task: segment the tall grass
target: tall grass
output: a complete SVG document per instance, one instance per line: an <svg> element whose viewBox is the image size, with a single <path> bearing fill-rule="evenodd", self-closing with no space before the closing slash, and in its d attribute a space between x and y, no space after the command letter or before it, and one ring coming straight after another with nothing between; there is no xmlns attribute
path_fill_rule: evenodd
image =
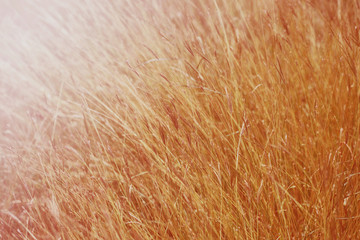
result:
<svg viewBox="0 0 360 240"><path fill-rule="evenodd" d="M0 239L360 239L360 185L359 54L360 3L355 0L258 0L202 0L100 1L90 0L68 1L2 1L0 52Z"/></svg>

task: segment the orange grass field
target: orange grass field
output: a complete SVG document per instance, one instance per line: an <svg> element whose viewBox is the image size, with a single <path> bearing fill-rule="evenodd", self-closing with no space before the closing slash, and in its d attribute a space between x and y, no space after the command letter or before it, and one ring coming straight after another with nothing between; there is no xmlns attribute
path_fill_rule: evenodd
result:
<svg viewBox="0 0 360 240"><path fill-rule="evenodd" d="M360 33L360 0L159 0L63 0L0 0L0 239L58 240L73 239L205 239L360 239Z"/></svg>

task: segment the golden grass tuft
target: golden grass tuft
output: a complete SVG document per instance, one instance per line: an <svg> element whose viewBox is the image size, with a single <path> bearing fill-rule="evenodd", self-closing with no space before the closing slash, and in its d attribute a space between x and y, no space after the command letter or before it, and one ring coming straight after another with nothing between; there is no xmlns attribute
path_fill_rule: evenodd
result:
<svg viewBox="0 0 360 240"><path fill-rule="evenodd" d="M356 0L238 0L196 0L174 1L167 0L103 1L87 0L71 1L1 1L0 6L0 181L0 239L281 239L360 239L360 118L359 114L360 18L360 3Z"/></svg>

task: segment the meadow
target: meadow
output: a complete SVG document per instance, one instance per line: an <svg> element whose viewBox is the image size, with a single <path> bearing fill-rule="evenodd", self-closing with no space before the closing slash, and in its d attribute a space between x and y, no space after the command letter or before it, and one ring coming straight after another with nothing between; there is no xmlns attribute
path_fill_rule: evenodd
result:
<svg viewBox="0 0 360 240"><path fill-rule="evenodd" d="M0 0L0 240L130 239L360 239L360 82L360 2L356 0L148 0L97 0L60 1L52 0L16 1Z"/></svg>

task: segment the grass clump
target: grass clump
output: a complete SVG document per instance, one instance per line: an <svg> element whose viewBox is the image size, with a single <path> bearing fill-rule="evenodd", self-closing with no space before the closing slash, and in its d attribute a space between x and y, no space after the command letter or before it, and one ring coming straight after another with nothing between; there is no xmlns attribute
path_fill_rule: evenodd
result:
<svg viewBox="0 0 360 240"><path fill-rule="evenodd" d="M77 2L42 1L23 3L5 2L1 24L0 57L0 152L0 238L7 239L359 239L360 211L358 202L360 198L359 87L359 26L360 6L357 1L273 0L249 1L220 0L178 1L104 1L82 0Z"/></svg>

